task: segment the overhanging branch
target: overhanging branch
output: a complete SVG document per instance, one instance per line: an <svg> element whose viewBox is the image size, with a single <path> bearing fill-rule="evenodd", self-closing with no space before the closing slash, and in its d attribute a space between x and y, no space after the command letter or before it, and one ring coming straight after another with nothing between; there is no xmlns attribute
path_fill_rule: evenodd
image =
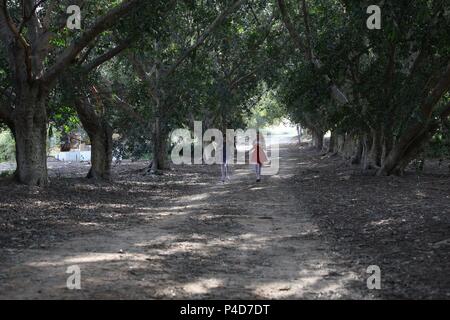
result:
<svg viewBox="0 0 450 320"><path fill-rule="evenodd" d="M204 43L205 41L216 28L221 25L226 18L232 13L240 7L245 0L237 0L228 8L220 14L216 18L203 33L197 40L194 44L184 51L176 61L167 71L164 76L166 77L170 76L185 59L189 57L191 53Z"/></svg>
<svg viewBox="0 0 450 320"><path fill-rule="evenodd" d="M112 9L103 16L97 19L93 26L82 35L79 39L75 41L65 50L63 52L56 61L54 65L45 73L42 79L44 83L52 83L57 77L76 57L82 50L102 32L106 30L114 24L119 19L135 8L138 4L143 3L138 0L126 0L118 6Z"/></svg>
<svg viewBox="0 0 450 320"><path fill-rule="evenodd" d="M103 64L104 63L110 60L128 48L131 44L131 39L129 39L124 41L115 47L111 49L105 53L96 58L92 61L82 66L83 71L87 73Z"/></svg>

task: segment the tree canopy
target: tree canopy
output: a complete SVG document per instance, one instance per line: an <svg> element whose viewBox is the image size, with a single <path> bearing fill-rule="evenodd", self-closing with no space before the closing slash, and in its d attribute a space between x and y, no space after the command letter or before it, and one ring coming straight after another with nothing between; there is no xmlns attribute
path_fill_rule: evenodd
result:
<svg viewBox="0 0 450 320"><path fill-rule="evenodd" d="M176 128L192 127L194 120L202 120L205 128L240 128L263 125L286 118L310 130L317 148L322 149L324 133L331 131L328 151L341 154L365 169L388 175L401 173L410 162L424 152L430 154L447 153L450 106L450 7L448 1L381 1L381 30L367 28L369 1L349 0L270 0L101 1L5 0L0 2L0 121L11 130L16 144L17 181L32 185L47 185L47 136L54 130L66 133L81 125L87 133L92 145L92 167L88 177L108 180L113 155L131 157L149 156L152 160L151 172L166 170L170 132ZM81 29L68 29L69 5L79 6L81 14Z"/></svg>

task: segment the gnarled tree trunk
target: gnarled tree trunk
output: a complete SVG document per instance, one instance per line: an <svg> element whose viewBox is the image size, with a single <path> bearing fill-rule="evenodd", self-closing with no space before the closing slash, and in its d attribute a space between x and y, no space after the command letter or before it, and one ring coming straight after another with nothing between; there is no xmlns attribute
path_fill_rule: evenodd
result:
<svg viewBox="0 0 450 320"><path fill-rule="evenodd" d="M167 169L168 167L166 159L167 153L167 143L168 136L167 129L163 127L163 123L160 118L156 118L154 124L152 139L152 148L153 158L151 168L151 172L157 172L162 171Z"/></svg>
<svg viewBox="0 0 450 320"><path fill-rule="evenodd" d="M378 168L381 167L382 151L383 151L382 140L382 135L380 131L376 130L372 130L372 139L371 148L368 155L368 160L366 164L366 169Z"/></svg>
<svg viewBox="0 0 450 320"><path fill-rule="evenodd" d="M109 124L102 116L97 114L94 109L89 103L86 97L78 97L75 98L75 104L77 112L81 122L89 137L91 142L91 167L87 176L87 178L109 180L111 179L112 147L112 137L113 131Z"/></svg>
<svg viewBox="0 0 450 320"><path fill-rule="evenodd" d="M48 184L47 165L47 152L46 148L47 132L47 121L46 104L47 92L37 85L22 84L19 91L20 95L13 114L14 132L16 143L16 157L17 167L15 175L19 183L34 186L44 186Z"/></svg>
<svg viewBox="0 0 450 320"><path fill-rule="evenodd" d="M367 170L370 166L369 154L371 149L371 145L372 141L368 133L364 133L362 137L361 138L362 148L361 165L363 170Z"/></svg>
<svg viewBox="0 0 450 320"><path fill-rule="evenodd" d="M393 147L386 158L382 167L377 174L381 175L389 175L402 172L410 160L418 153L420 149L437 129L437 120L432 117L436 107L441 99L448 91L450 87L450 64L449 62L444 72L440 77L430 94L424 101L420 109L422 119L411 124L400 137ZM441 120L446 119L450 113L450 104L447 104L440 115Z"/></svg>
<svg viewBox="0 0 450 320"><path fill-rule="evenodd" d="M324 132L316 129L312 129L312 133L313 145L317 150L322 151L323 148Z"/></svg>
<svg viewBox="0 0 450 320"><path fill-rule="evenodd" d="M382 149L382 153L381 166L384 166L385 162L387 157L391 151L392 150L394 141L392 132L390 128L388 128L384 130L383 140Z"/></svg>
<svg viewBox="0 0 450 320"><path fill-rule="evenodd" d="M363 157L364 145L363 139L362 137L358 137L357 141L355 142L355 146L354 153L351 159L351 164L357 165L361 164L362 158Z"/></svg>
<svg viewBox="0 0 450 320"><path fill-rule="evenodd" d="M389 154L386 158L383 165L378 172L378 175L390 175L395 174L399 175L403 173L404 170L409 163L420 151L424 145L430 138L436 127L430 125L428 126L412 128L410 132L402 137L394 146Z"/></svg>
<svg viewBox="0 0 450 320"><path fill-rule="evenodd" d="M106 121L102 121L101 126L97 127L95 131L88 132L91 142L91 167L89 172L86 178L98 179L111 180L112 147L112 129Z"/></svg>
<svg viewBox="0 0 450 320"><path fill-rule="evenodd" d="M333 153L337 152L337 133L336 135L335 131L331 131L331 134L328 147L328 153Z"/></svg>

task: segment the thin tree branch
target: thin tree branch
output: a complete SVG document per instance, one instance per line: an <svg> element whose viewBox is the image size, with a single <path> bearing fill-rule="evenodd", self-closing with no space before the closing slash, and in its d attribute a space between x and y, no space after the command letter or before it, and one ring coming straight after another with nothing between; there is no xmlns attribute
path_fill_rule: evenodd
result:
<svg viewBox="0 0 450 320"><path fill-rule="evenodd" d="M444 73L440 76L439 80L429 95L426 99L421 108L423 116L427 119L431 116L436 105L440 100L444 94L448 92L450 88L450 60Z"/></svg>
<svg viewBox="0 0 450 320"><path fill-rule="evenodd" d="M31 80L32 78L32 70L31 55L31 51L30 46L22 35L18 31L16 27L9 14L7 7L7 0L3 0L0 3L0 30L4 30L5 27L10 30L9 34L4 31L2 32L7 34L5 38L11 37L18 41L23 49L26 68L28 79ZM4 42L9 42L6 38ZM10 48L9 44L7 47Z"/></svg>
<svg viewBox="0 0 450 320"><path fill-rule="evenodd" d="M204 43L205 41L217 27L221 25L226 18L232 13L240 7L245 0L237 0L227 9L217 16L215 20L211 24L203 33L192 46L185 50L171 67L167 71L164 75L164 77L170 76L185 59L189 57L191 53Z"/></svg>
<svg viewBox="0 0 450 320"><path fill-rule="evenodd" d="M23 29L27 22L28 22L32 19L36 12L37 8L40 8L38 7L47 1L48 0L40 0L33 6L29 13L25 13L25 15L23 18L23 19L18 28L18 32L21 33Z"/></svg>
<svg viewBox="0 0 450 320"><path fill-rule="evenodd" d="M87 73L113 58L119 54L123 51L130 47L132 39L129 39L124 41L115 47L106 52L87 64L82 66L83 71Z"/></svg>
<svg viewBox="0 0 450 320"><path fill-rule="evenodd" d="M280 10L282 20L291 37L293 41L295 46L302 52L306 52L308 50L305 50L306 47L303 41L298 33L295 29L294 25L292 24L291 20L287 11L286 5L284 0L277 0L278 2L278 6Z"/></svg>
<svg viewBox="0 0 450 320"><path fill-rule="evenodd" d="M88 30L77 40L72 43L59 57L53 66L46 72L42 78L43 82L49 84L56 79L59 74L71 63L82 50L102 32L106 30L114 24L119 19L129 13L141 2L138 0L124 0L121 4L111 10L103 16L97 19L93 26Z"/></svg>
<svg viewBox="0 0 450 320"><path fill-rule="evenodd" d="M277 0L281 15L282 20L286 28L287 29L294 44L305 56L306 59L311 62L316 69L320 70L323 67L319 59L315 57L314 52L312 47L308 47L302 39L299 34L295 29L288 14L286 5L284 0ZM325 80L330 87L331 93L332 98L340 104L344 104L348 103L348 99L344 93L337 86L327 74L323 75ZM309 19L307 18L308 14L306 2L302 7L304 18L304 23L307 23L308 25L307 29L309 29ZM311 35L306 36L311 38Z"/></svg>

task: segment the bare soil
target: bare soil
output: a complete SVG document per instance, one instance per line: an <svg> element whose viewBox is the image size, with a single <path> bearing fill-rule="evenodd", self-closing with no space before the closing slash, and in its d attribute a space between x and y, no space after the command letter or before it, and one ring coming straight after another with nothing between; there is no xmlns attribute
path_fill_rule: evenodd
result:
<svg viewBox="0 0 450 320"><path fill-rule="evenodd" d="M114 168L115 179L113 183L94 183L81 178L88 172L89 166L77 164L51 167L52 184L47 188L41 189L15 185L4 178L0 186L0 299L334 299L412 299L450 298L450 174L437 167L423 173L410 172L404 177L367 177L338 157L322 156L311 150L290 145L281 149L280 173L257 183L249 166L234 166L231 182L219 183L220 168L212 166L179 166L161 176L145 176L138 170L146 165L142 162L123 163ZM371 264L381 267L382 290L368 290L366 270ZM81 269L81 290L70 290L66 288L67 267L77 264Z"/></svg>

